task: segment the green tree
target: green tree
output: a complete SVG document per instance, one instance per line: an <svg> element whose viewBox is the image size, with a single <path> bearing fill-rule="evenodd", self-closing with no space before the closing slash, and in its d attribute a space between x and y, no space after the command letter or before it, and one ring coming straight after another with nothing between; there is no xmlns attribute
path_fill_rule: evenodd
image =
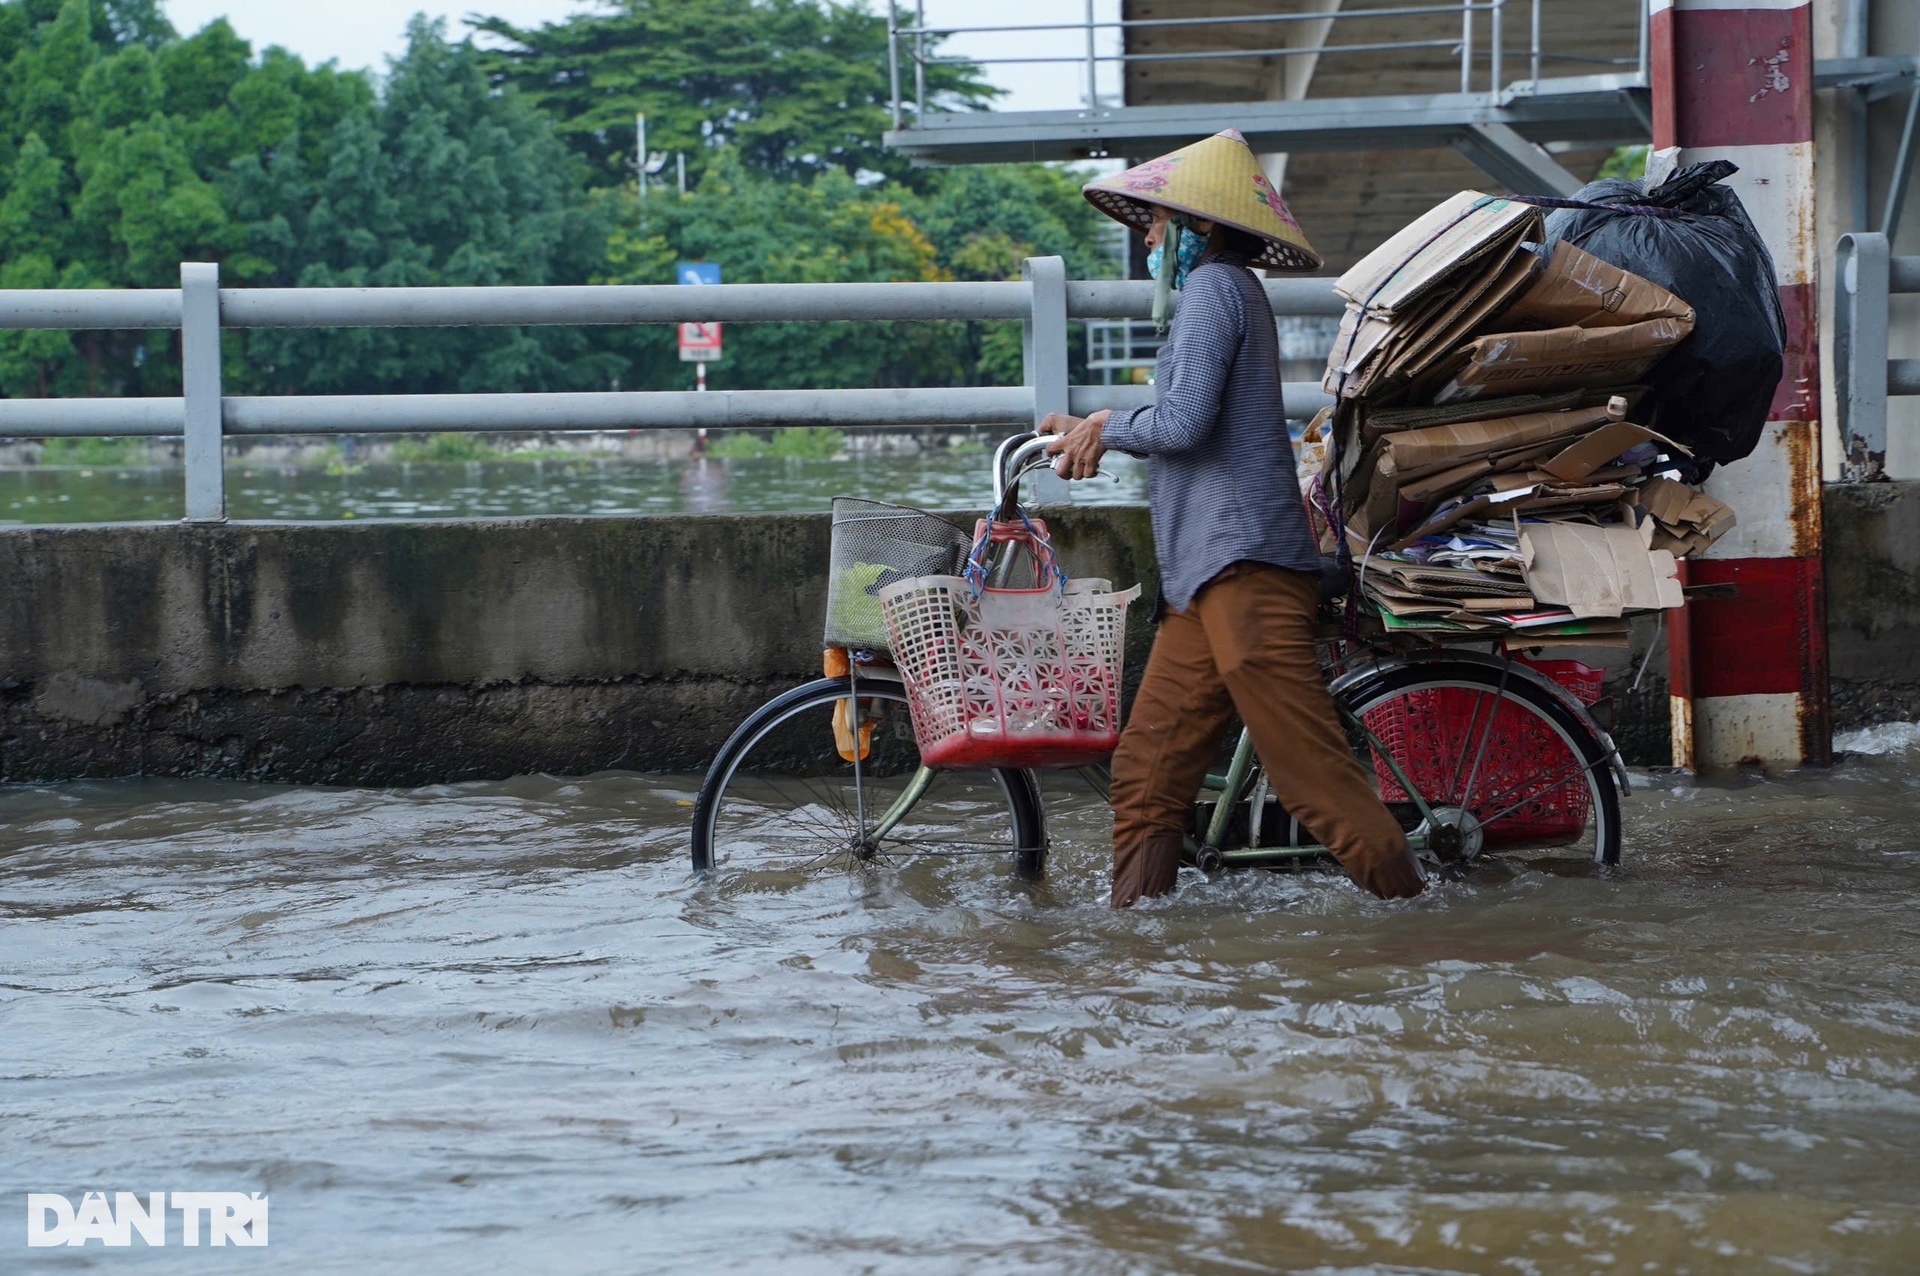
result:
<svg viewBox="0 0 1920 1276"><path fill-rule="evenodd" d="M281 48L258 55L223 19L182 40L147 0L0 0L0 280L4 287L175 287L181 260L219 261L228 285L583 283L603 268L607 212L582 187L578 161L555 135L551 122L513 92L491 88L469 43L449 44L438 28L417 22L379 97L367 77L328 66L310 68ZM618 368L615 358L578 331L445 330L258 331L232 335L226 380L236 390L500 389L605 386ZM0 391L11 395L178 392L177 333L0 333Z"/></svg>
<svg viewBox="0 0 1920 1276"><path fill-rule="evenodd" d="M644 225L630 199L610 243L606 282L671 283L677 260L717 260L729 282L874 282L1017 279L1025 256L1062 254L1077 277L1112 275L1112 263L1102 260L1106 221L1078 193L1085 175L1034 165L941 172L932 194L891 183L861 184L835 169L806 182L785 181L750 170L733 151L720 151L704 181L684 198L653 199ZM728 329L725 361L713 371L715 382L738 388L781 388L1018 383L1021 375L1019 323L904 323L738 324ZM632 383L656 388L686 383L669 329L632 336Z"/></svg>
<svg viewBox="0 0 1920 1276"><path fill-rule="evenodd" d="M529 32L485 22L510 47L486 53L419 19L383 83L272 48L258 54L224 19L182 39L151 0L0 0L0 287L173 287L180 260L217 260L229 286L363 286L671 282L676 260L719 260L733 283L1016 279L1023 256L1060 253L1075 275L1107 275L1110 227L1078 194L1083 174L1039 165L908 170L878 145L887 121L884 18L832 0L629 0ZM669 327L579 328L231 332L226 382L237 393L663 388L688 383ZM756 387L1006 383L1020 376L1017 323L735 325L718 383ZM177 334L0 333L0 392L14 395L178 392ZM635 107L648 111L654 146L692 152L694 187L685 198L657 188L643 216L625 165ZM936 66L929 88L945 106L979 106L992 94L970 66Z"/></svg>
<svg viewBox="0 0 1920 1276"><path fill-rule="evenodd" d="M551 123L514 91L490 88L471 44L447 42L442 25L415 18L406 54L394 62L377 110L350 112L332 129L318 171L294 153L234 165L227 178L228 204L242 220L252 282L307 286L461 286L584 283L603 269L611 206L586 196L576 160L556 137ZM337 392L373 389L434 392L606 388L618 362L575 329L434 329L262 330L248 334L244 367L256 383L280 391Z"/></svg>
<svg viewBox="0 0 1920 1276"><path fill-rule="evenodd" d="M731 147L749 170L799 180L833 167L855 176L865 171L908 177L906 162L881 147L881 134L891 125L886 19L860 5L826 0L601 0L593 12L526 29L499 18L484 19L477 27L505 43L485 58L495 82L515 85L559 121L562 134L589 162L593 183L610 186L634 181L635 115L646 114L649 150L686 153L690 173L697 179L720 150ZM984 108L998 93L969 64L937 63L927 66L928 98L946 109Z"/></svg>
<svg viewBox="0 0 1920 1276"><path fill-rule="evenodd" d="M1080 193L1091 173L1038 164L961 167L939 171L926 192L909 203L929 239L940 245L942 265L956 278L971 280L1018 279L1023 259L1033 256L1061 255L1070 278L1104 278L1120 273L1114 224L1091 206ZM970 381L980 384L1019 384L1022 372L1022 335L1019 323L1004 321L967 324L959 358L970 370ZM1074 377L1084 378L1084 345L1077 340L1070 344Z"/></svg>
<svg viewBox="0 0 1920 1276"><path fill-rule="evenodd" d="M716 152L706 180L686 197L654 200L644 227L632 206L609 246L606 283L672 283L678 260L719 260L729 283L935 281L951 277L939 263L937 250L903 209L896 192L862 187L841 170L826 171L809 182L784 181L749 171L734 150ZM725 361L714 370L716 381L743 389L935 384L963 376L950 324L806 324L739 324L728 328ZM639 330L631 339L632 377L640 386L684 385L672 329Z"/></svg>
<svg viewBox="0 0 1920 1276"><path fill-rule="evenodd" d="M310 71L290 55L275 49L258 63L224 19L183 41L149 0L11 0L0 4L0 183L0 287L174 286L182 259L227 261L245 230L230 217L222 183L235 163L273 164L283 151L298 152L300 131L322 138L343 115L371 107L371 87L363 78L326 68ZM15 395L113 392L168 393L178 388L177 337L160 333L0 333L0 391Z"/></svg>

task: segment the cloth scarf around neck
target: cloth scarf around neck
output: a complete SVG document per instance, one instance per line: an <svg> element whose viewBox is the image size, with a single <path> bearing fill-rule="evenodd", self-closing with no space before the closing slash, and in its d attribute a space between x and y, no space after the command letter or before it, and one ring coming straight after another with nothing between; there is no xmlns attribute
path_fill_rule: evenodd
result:
<svg viewBox="0 0 1920 1276"><path fill-rule="evenodd" d="M1189 229L1185 215L1176 215L1169 220L1165 240L1149 252L1147 263L1149 272L1156 280L1153 317L1157 332L1164 334L1170 322L1171 291L1184 285L1192 270L1199 265L1207 250L1209 238ZM1170 242L1173 251L1170 257L1167 251Z"/></svg>

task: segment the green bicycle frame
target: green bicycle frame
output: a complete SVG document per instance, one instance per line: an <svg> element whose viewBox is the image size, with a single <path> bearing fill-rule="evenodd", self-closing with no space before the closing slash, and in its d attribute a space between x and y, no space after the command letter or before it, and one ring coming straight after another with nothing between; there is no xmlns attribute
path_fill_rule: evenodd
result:
<svg viewBox="0 0 1920 1276"><path fill-rule="evenodd" d="M1256 847L1225 849L1221 847L1233 808L1248 797L1248 783L1255 757L1250 732L1242 728L1226 774L1209 773L1204 787L1220 792L1206 834L1204 846L1213 850L1226 865L1257 866L1332 854L1329 847L1317 844L1280 847ZM1341 713L1348 726L1359 728L1375 756L1385 762L1392 776L1413 801L1422 818L1421 826L1407 835L1410 847L1417 853L1427 848L1435 822L1433 812L1393 755L1363 721L1352 716L1342 706ZM1201 848L1188 839L1189 851L1198 852ZM1249 821L1258 821L1259 812L1252 812Z"/></svg>
<svg viewBox="0 0 1920 1276"><path fill-rule="evenodd" d="M1315 844L1281 847L1220 848L1233 807L1245 800L1255 757L1250 732L1242 728L1226 775L1209 774L1204 785L1221 793L1207 829L1205 845L1214 849L1226 865L1255 866L1311 858L1332 853L1326 846ZM1408 835L1409 844L1416 853L1427 848L1434 817L1431 809L1393 755L1363 721L1350 716L1342 709L1343 718L1362 732L1374 755L1384 761L1397 784L1410 796L1422 818L1422 826ZM922 764L892 806L880 818L871 836L876 840L888 836L926 792L934 777L934 771ZM1095 768L1080 768L1080 772L1104 796L1110 796L1106 776ZM1195 853L1200 848L1188 837L1188 850Z"/></svg>

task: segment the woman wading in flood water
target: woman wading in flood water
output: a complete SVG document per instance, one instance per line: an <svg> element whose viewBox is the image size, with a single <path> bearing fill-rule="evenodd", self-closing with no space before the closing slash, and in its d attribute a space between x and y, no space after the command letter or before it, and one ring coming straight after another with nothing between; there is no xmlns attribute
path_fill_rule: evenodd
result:
<svg viewBox="0 0 1920 1276"><path fill-rule="evenodd" d="M1310 272L1322 265L1238 130L1229 130L1084 188L1095 207L1145 234L1157 283L1154 316L1164 330L1174 288L1181 304L1155 368L1156 403L1151 407L1047 418L1039 430L1061 436L1050 447L1063 478L1091 478L1108 447L1149 458L1149 498L1161 583L1159 630L1112 765L1111 798L1115 815L1112 903L1117 909L1172 890L1193 801L1235 712L1247 725L1276 797L1338 860L1359 885L1384 898L1416 895L1425 885L1405 837L1350 748L1318 666L1313 637L1320 565L1295 476L1296 457L1285 426L1276 328L1263 286L1251 267Z"/></svg>

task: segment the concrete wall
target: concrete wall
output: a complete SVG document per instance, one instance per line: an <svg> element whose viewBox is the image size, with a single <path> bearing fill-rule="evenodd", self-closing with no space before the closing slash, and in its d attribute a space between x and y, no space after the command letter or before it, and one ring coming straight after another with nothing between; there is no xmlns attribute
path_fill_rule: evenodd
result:
<svg viewBox="0 0 1920 1276"><path fill-rule="evenodd" d="M137 774L214 775L306 782L406 784L541 771L576 773L612 767L698 770L733 726L768 695L819 673L829 524L820 514L307 524L128 525L0 529L0 781ZM1073 511L1055 524L1056 544L1081 573L1133 582L1151 570L1151 538L1144 510ZM1144 607L1136 649L1147 647Z"/></svg>
<svg viewBox="0 0 1920 1276"><path fill-rule="evenodd" d="M0 780L25 781L148 773L302 782L408 784L545 771L574 774L612 767L698 771L734 724L772 693L817 674L829 528L820 514L308 524L148 525L0 529ZM1920 715L1920 483L1827 489L1828 560L1836 717L1842 725ZM1062 509L1052 524L1064 557L1078 573L1152 584L1151 536L1144 509ZM1636 693L1627 687L1659 627L1643 621L1637 651L1611 653L1619 739L1633 761L1665 762L1665 663L1656 652ZM1134 611L1133 662L1142 660L1150 640L1144 604Z"/></svg>
<svg viewBox="0 0 1920 1276"><path fill-rule="evenodd" d="M1829 649L1836 729L1883 721L1920 719L1920 481L1827 487L1825 500Z"/></svg>

